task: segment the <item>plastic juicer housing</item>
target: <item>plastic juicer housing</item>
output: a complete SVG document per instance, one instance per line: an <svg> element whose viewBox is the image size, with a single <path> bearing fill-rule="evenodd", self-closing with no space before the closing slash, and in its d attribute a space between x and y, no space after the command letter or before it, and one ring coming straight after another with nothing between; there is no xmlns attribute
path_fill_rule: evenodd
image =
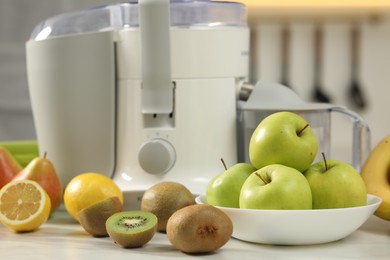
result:
<svg viewBox="0 0 390 260"><path fill-rule="evenodd" d="M219 159L223 158L229 166L237 162L236 110L237 97L241 82L248 77L249 31L246 23L245 6L239 3L202 1L158 1L152 0L111 5L57 15L41 22L35 29L26 45L28 81L35 125L40 152L47 152L47 156L55 165L64 186L75 176L84 172L97 172L112 178L126 194L134 194L126 203L133 206L145 189L160 181L177 181L185 185L195 194L204 193L209 179L224 170Z"/></svg>

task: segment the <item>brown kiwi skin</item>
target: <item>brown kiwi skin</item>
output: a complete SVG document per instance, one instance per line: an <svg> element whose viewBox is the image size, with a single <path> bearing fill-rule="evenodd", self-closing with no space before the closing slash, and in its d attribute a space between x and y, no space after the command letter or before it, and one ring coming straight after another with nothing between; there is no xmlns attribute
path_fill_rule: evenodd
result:
<svg viewBox="0 0 390 260"><path fill-rule="evenodd" d="M123 205L118 197L111 197L96 203L82 210L78 214L78 219L82 227L90 234L95 237L104 237L108 236L105 223L108 218L115 213L123 211Z"/></svg>
<svg viewBox="0 0 390 260"><path fill-rule="evenodd" d="M199 204L188 206L177 211L169 218L166 231L168 239L174 247L183 252L192 254L201 253L210 253L220 248L226 244L231 237L233 230L233 225L231 219L221 210L213 206L206 204Z"/></svg>
<svg viewBox="0 0 390 260"><path fill-rule="evenodd" d="M185 186L178 182L164 181L165 182L160 182L152 186L145 191L141 200L141 210L151 212L157 216L158 220L157 230L160 232L166 232L166 228L167 222L170 216L179 209L191 205L195 205L195 200L194 196Z"/></svg>

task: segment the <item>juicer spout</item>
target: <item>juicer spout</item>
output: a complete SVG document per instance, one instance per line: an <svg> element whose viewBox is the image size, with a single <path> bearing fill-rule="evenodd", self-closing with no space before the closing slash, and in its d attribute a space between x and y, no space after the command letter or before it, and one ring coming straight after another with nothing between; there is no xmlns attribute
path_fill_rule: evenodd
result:
<svg viewBox="0 0 390 260"><path fill-rule="evenodd" d="M139 0L139 16L142 63L142 112L145 114L169 114L173 112L173 86L171 78L170 24L170 11L169 0Z"/></svg>

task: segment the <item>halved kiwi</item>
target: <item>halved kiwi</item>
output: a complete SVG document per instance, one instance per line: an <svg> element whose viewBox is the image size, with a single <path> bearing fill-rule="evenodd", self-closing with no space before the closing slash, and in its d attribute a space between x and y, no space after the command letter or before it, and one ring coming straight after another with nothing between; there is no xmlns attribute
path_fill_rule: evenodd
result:
<svg viewBox="0 0 390 260"><path fill-rule="evenodd" d="M81 225L87 232L96 237L108 236L105 224L107 219L113 214L122 211L123 207L121 202L118 197L111 197L94 204L81 210L78 214L78 219Z"/></svg>
<svg viewBox="0 0 390 260"><path fill-rule="evenodd" d="M185 207L177 211L169 218L166 231L168 239L174 247L186 253L206 253L214 251L225 245L232 235L233 229L233 225L231 219L221 210L213 206L206 204L198 204Z"/></svg>
<svg viewBox="0 0 390 260"><path fill-rule="evenodd" d="M139 211L133 210L135 211L129 211L119 212L114 214L107 219L106 224L106 228L110 238L117 244L125 248L130 248L141 247L151 240L154 235L156 231L157 223L157 218L154 214L150 212Z"/></svg>

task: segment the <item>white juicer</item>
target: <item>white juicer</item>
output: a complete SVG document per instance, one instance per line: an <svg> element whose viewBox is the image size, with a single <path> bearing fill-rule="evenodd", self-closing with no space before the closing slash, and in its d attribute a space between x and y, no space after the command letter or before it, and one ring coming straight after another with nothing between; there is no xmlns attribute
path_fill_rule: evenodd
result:
<svg viewBox="0 0 390 260"><path fill-rule="evenodd" d="M195 194L204 193L208 180L224 170L219 158L223 158L229 166L237 162L236 108L239 91L248 74L249 30L246 23L245 6L239 3L186 0L182 1L152 0L135 2L123 3L63 14L47 19L38 25L26 45L29 89L40 152L47 152L47 157L53 162L64 186L76 175L85 172L97 172L112 178L124 192L141 194L146 189L159 181L175 181L183 183ZM133 201L140 197L132 196Z"/></svg>

